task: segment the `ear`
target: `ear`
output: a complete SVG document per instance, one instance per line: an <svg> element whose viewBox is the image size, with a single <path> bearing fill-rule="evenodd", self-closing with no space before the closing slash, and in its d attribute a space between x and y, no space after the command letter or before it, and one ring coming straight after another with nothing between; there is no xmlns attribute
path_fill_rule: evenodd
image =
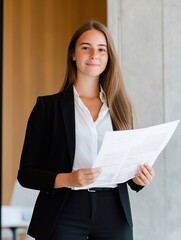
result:
<svg viewBox="0 0 181 240"><path fill-rule="evenodd" d="M76 61L76 59L73 53L72 56L72 60L75 61Z"/></svg>

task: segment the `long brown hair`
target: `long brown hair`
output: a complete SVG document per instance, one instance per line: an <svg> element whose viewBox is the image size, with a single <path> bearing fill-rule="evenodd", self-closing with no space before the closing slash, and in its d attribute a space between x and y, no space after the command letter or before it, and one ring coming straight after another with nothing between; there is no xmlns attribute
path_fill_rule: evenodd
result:
<svg viewBox="0 0 181 240"><path fill-rule="evenodd" d="M106 26L99 22L95 20L91 20L79 28L73 35L68 48L67 57L67 67L64 82L61 91L65 90L71 87L75 83L76 79L76 74L77 70L75 61L72 60L72 55L74 52L76 43L79 38L85 31L93 29L100 31L105 35L107 43L108 49L108 62L105 70L100 76L100 83L106 95L108 105L111 118L114 124L117 129L130 129L132 124L132 111L131 102L128 96L124 83L120 67L118 58L112 38Z"/></svg>

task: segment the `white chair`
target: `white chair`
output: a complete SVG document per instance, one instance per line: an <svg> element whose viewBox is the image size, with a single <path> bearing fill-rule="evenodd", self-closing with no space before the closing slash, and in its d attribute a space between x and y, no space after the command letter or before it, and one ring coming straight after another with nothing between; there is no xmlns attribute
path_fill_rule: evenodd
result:
<svg viewBox="0 0 181 240"><path fill-rule="evenodd" d="M33 190L28 189L24 188L16 181L14 187L11 200L11 204L7 206L2 206L2 227L7 228L2 230L2 239L8 237L12 237L12 238L17 240L19 238L19 234L26 234L27 230L31 217L34 205L39 191ZM26 240L27 240L34 239L27 235L26 236Z"/></svg>

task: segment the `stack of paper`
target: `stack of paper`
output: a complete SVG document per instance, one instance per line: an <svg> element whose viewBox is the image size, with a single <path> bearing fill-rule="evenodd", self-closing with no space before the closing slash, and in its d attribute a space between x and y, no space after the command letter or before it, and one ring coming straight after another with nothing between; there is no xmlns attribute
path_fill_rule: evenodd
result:
<svg viewBox="0 0 181 240"><path fill-rule="evenodd" d="M179 123L179 120L159 125L141 129L120 131L116 131L106 132L101 148L92 168L101 168L101 173L97 180L92 184L82 187L72 188L76 190L81 189L86 189L94 187L109 186L109 184L123 183L132 178L133 178L142 164L147 163L151 166L153 165L158 156L167 144L169 141Z"/></svg>

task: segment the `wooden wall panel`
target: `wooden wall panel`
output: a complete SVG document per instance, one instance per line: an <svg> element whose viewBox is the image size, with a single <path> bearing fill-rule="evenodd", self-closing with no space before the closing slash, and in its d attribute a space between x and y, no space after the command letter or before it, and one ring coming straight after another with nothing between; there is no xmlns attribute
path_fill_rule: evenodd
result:
<svg viewBox="0 0 181 240"><path fill-rule="evenodd" d="M4 3L4 64L3 69L4 73L3 78L3 204L9 204L14 183L16 179L19 162L23 143L26 124L29 115L32 108L35 103L37 96L58 92L64 77L66 61L66 51L71 35L78 26L91 18L96 18L106 24L106 0L93 0L91 1L85 0L7 0Z"/></svg>

